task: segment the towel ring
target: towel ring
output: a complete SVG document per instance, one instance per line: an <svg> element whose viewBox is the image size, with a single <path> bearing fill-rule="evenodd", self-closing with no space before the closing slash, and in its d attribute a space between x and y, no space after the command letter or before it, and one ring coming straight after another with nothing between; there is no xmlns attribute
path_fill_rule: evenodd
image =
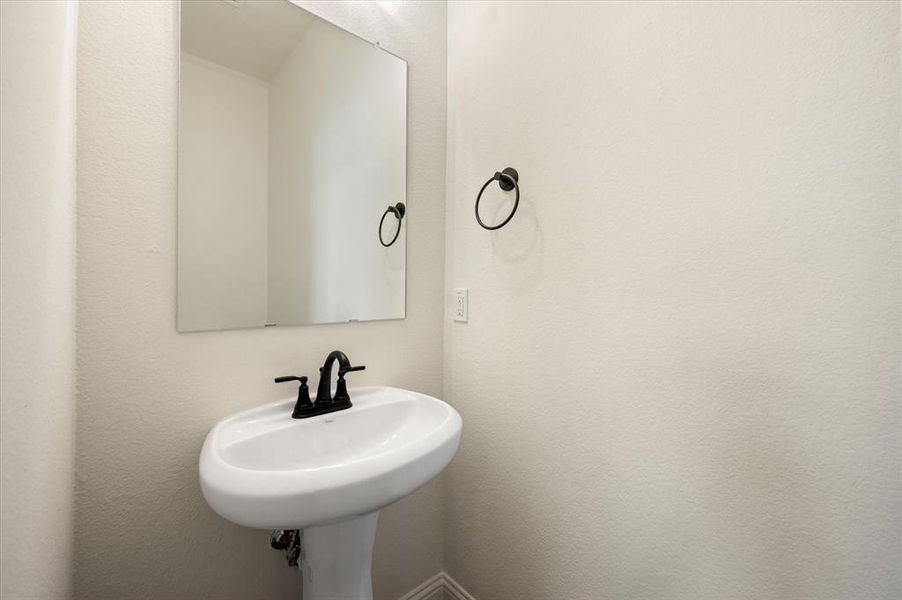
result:
<svg viewBox="0 0 902 600"><path fill-rule="evenodd" d="M391 247L397 239L400 233L402 219L406 213L406 208L404 204L400 202L395 205L388 207L383 214L379 224L379 239L381 244L385 247ZM391 240L387 243L383 240L382 230L385 218L390 213L395 215L397 219L397 230Z"/></svg>
<svg viewBox="0 0 902 600"><path fill-rule="evenodd" d="M512 219L518 208L520 197L520 192L518 182L518 172L513 167L507 167L500 172L496 172L481 188L476 199L475 210L476 219L480 226L488 230L496 230L502 228ZM504 191L516 190L516 194L513 208L510 214L500 224L492 226L485 224L480 217L479 210L482 194L491 183L497 180L499 183L499 187Z"/></svg>

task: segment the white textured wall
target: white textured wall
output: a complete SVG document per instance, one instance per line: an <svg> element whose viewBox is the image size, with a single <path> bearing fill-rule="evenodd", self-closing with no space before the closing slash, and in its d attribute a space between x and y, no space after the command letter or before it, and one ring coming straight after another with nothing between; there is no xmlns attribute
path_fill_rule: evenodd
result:
<svg viewBox="0 0 902 600"><path fill-rule="evenodd" d="M267 257L269 122L268 84L242 73L183 52L180 61L178 177L178 327L180 331L189 331L262 326L267 322Z"/></svg>
<svg viewBox="0 0 902 600"><path fill-rule="evenodd" d="M175 3L161 2L83 2L79 19L79 57L78 362L79 366L75 583L76 597L86 600L134 598L185 599L288 598L297 593L295 578L280 556L268 548L268 533L230 525L209 510L201 497L196 474L198 454L206 432L215 421L235 411L294 394L294 389L272 385L272 376L303 372L313 376L328 351L338 347L369 368L354 380L360 384L384 383L441 395L441 347L445 74L445 5L437 3L304 3L317 13L410 59L410 115L408 311L406 320L325 326L183 334L175 332L177 40ZM375 582L378 599L393 600L441 569L440 485L431 485L383 512L377 538Z"/></svg>
<svg viewBox="0 0 902 600"><path fill-rule="evenodd" d="M447 287L469 286L469 323L446 325L445 392L465 420L461 451L449 470L446 524L446 568L480 599L890 600L902 597L902 512L900 406L902 396L900 220L900 19L898 2L734 3L489 2L450 3L448 60ZM510 225L494 234L478 228L472 214L475 192L494 171L510 165L520 170L524 204Z"/></svg>
<svg viewBox="0 0 902 600"><path fill-rule="evenodd" d="M283 324L402 318L405 311L405 235L401 235L389 249L381 246L377 237L379 220L389 203L405 202L406 168L407 64L322 20L313 21L290 56L283 62L270 84L270 199L269 244L270 248L269 321ZM385 229L392 232L397 221L391 217Z"/></svg>
<svg viewBox="0 0 902 600"><path fill-rule="evenodd" d="M77 4L73 3L0 1L0 505L0 597L11 600L66 600L71 590L75 352L75 89Z"/></svg>

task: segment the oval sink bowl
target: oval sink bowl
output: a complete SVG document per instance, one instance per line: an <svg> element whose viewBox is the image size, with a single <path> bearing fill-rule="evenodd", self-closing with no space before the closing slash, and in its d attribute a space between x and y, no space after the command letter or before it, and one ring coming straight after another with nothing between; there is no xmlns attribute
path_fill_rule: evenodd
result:
<svg viewBox="0 0 902 600"><path fill-rule="evenodd" d="M390 387L365 387L350 390L352 408L304 419L292 419L293 398L237 413L213 426L204 443L199 464L202 493L209 504L219 515L239 525L267 529L299 529L335 523L372 513L416 490L440 473L457 452L461 431L461 418L453 408L438 399L423 394Z"/></svg>

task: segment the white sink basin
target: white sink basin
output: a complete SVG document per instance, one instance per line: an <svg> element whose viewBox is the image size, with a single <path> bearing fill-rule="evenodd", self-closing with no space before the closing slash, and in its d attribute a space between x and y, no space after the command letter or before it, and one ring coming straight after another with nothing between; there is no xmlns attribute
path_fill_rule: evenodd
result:
<svg viewBox="0 0 902 600"><path fill-rule="evenodd" d="M423 394L390 387L371 387L351 389L352 408L305 419L292 419L293 398L240 412L218 423L208 434L200 456L200 480L203 494L210 506L224 518L244 526L268 529L305 528L333 523L374 512L414 491L436 476L451 460L460 444L461 420L457 412L444 402Z"/></svg>

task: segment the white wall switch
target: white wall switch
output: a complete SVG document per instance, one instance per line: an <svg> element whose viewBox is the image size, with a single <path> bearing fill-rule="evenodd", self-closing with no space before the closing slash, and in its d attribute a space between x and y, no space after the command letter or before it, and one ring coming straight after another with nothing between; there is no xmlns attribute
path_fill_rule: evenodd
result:
<svg viewBox="0 0 902 600"><path fill-rule="evenodd" d="M468 288L455 288L454 293L453 316L454 314L453 320L457 322L467 322L468 318Z"/></svg>

